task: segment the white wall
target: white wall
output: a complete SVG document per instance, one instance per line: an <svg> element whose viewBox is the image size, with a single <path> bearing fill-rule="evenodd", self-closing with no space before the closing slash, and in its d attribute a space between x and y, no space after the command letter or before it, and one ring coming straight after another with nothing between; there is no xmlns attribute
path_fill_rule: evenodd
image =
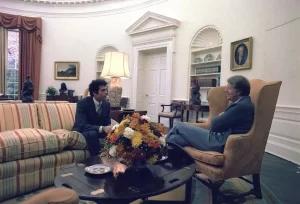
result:
<svg viewBox="0 0 300 204"><path fill-rule="evenodd" d="M283 80L278 103L280 107L275 114L271 137L267 150L300 164L299 146L300 142L299 130L300 116L300 95L295 91L300 87L299 50L299 34L300 30L299 20L289 22L300 17L300 1L294 0L229 0L151 0L155 3L148 3L133 9L109 13L110 12L99 12L114 6L118 7L123 6L124 2L103 7L99 6L87 7L81 9L89 14L80 14L79 8L49 8L32 4L21 5L6 1L0 3L0 12L13 13L36 16L41 16L43 20L43 38L40 93L45 93L47 86L52 85L59 87L61 82L54 80L54 61L64 61L73 60L80 61L80 81L67 81L68 89L74 89L79 96L95 76L95 57L98 49L107 44L113 44L121 51L130 54L130 68L133 64L131 41L125 30L139 18L149 10L178 20L182 22L177 30L176 39L172 94L172 99L187 99L187 94L189 79L188 75L189 55L189 47L193 37L199 29L207 25L214 25L220 30L223 38L221 84L225 84L228 77L237 74L241 74L251 78L261 78L267 80ZM234 72L230 71L230 42L253 36L253 60L252 69ZM132 80L123 80L124 96L132 96ZM279 149L278 146L283 140L286 142ZM278 115L283 111L286 119ZM129 1L131 5L135 1Z"/></svg>

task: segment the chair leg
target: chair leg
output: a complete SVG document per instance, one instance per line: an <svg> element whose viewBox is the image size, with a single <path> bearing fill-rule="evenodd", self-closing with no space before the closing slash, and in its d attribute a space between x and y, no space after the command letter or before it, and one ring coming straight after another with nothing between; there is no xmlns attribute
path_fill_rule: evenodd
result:
<svg viewBox="0 0 300 204"><path fill-rule="evenodd" d="M254 190L256 198L261 199L262 199L262 195L260 183L260 174L258 173L259 174L254 174L252 175L253 181Z"/></svg>
<svg viewBox="0 0 300 204"><path fill-rule="evenodd" d="M158 116L158 123L160 123L160 116Z"/></svg>
<svg viewBox="0 0 300 204"><path fill-rule="evenodd" d="M169 126L171 130L172 127L172 118L169 118Z"/></svg>

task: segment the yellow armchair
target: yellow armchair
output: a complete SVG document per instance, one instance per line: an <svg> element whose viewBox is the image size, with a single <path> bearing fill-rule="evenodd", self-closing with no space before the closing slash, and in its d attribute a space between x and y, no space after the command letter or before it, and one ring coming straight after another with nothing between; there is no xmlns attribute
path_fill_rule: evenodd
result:
<svg viewBox="0 0 300 204"><path fill-rule="evenodd" d="M255 108L255 116L252 128L247 134L230 135L225 145L225 148L223 154L216 152L207 152L198 150L192 147L187 147L183 148L195 159L197 171L201 173L194 176L212 189L213 203L217 203L219 198L227 201L231 201L244 196L252 194L261 199L262 197L260 186L260 181L259 174L261 169L261 165L265 149L275 110L281 84L281 81L267 82L257 79L253 80L250 80L251 89L250 96ZM210 111L208 120L204 123L195 123L191 125L209 129L212 118L225 110L229 102L226 98L225 87L217 87L210 90L208 95L208 99ZM254 188L248 192L243 194L232 196L226 196L219 191L225 179L238 177L253 184ZM251 173L253 178L251 182L242 176L251 175Z"/></svg>

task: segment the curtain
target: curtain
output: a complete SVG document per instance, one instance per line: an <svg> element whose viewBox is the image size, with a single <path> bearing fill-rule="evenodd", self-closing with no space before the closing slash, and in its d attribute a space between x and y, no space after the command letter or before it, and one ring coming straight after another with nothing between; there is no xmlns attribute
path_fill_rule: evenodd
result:
<svg viewBox="0 0 300 204"><path fill-rule="evenodd" d="M38 100L39 85L40 77L41 50L42 40L42 18L27 17L15 15L0 13L0 26L7 28L19 28L20 32L20 37L19 41L20 45L19 54L20 58L19 63L19 97L20 99L20 94L23 87L23 82L28 74L30 75L34 85L34 99Z"/></svg>
<svg viewBox="0 0 300 204"><path fill-rule="evenodd" d="M21 83L19 83L20 88L19 91L22 90L24 85L23 82L27 75L30 75L32 82L33 80L34 88L34 100L38 100L39 83L40 79L40 74L41 52L41 45L39 41L35 36L35 32L30 32L22 30L20 30L19 40L20 44L20 50L19 54L20 58L19 71L19 82L21 79Z"/></svg>
<svg viewBox="0 0 300 204"><path fill-rule="evenodd" d="M8 34L7 29L4 28L0 26L0 93L5 95L6 91L6 75L7 57L7 40Z"/></svg>

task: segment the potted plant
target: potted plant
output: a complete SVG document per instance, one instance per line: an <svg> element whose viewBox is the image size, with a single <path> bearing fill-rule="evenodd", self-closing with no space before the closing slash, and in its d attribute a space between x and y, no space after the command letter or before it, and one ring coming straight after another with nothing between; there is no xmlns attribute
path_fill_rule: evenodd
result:
<svg viewBox="0 0 300 204"><path fill-rule="evenodd" d="M46 96L47 94L46 99L47 100L54 100L54 98L57 94L58 92L56 88L52 86L49 86L46 91Z"/></svg>

